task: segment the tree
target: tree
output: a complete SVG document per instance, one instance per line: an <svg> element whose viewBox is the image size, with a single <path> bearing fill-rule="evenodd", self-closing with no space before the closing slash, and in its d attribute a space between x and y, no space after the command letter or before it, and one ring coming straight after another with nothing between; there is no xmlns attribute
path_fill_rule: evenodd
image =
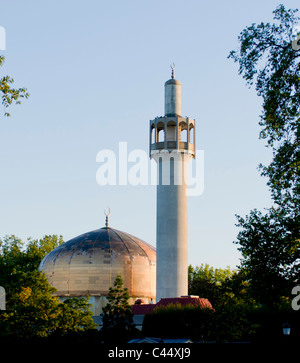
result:
<svg viewBox="0 0 300 363"><path fill-rule="evenodd" d="M182 306L181 304L169 304L166 306L159 306L155 307L152 313L145 315L142 332L144 336L151 336L163 338L188 338L194 341L205 340L215 340L214 327L214 317L215 313L213 309L203 308L199 306L189 305Z"/></svg>
<svg viewBox="0 0 300 363"><path fill-rule="evenodd" d="M239 74L242 74L248 85L251 86L255 83L257 94L263 98L262 112L259 123L262 128L259 138L267 140L267 145L273 149L273 160L269 166L259 165L263 175L269 178L268 184L271 188L272 196L277 204L287 203L299 210L299 174L300 132L299 128L300 116L300 50L296 51L292 46L296 25L299 25L300 18L295 15L298 10L286 10L282 4L273 12L276 23L269 23L253 24L242 31L239 37L240 47L238 51L231 51L229 57L239 64Z"/></svg>
<svg viewBox="0 0 300 363"><path fill-rule="evenodd" d="M193 295L197 295L202 298L206 298L210 301L214 308L217 306L224 297L224 290L223 286L224 282L235 273L228 266L226 269L214 268L206 264L202 264L199 266L194 267L191 265L189 265L188 271L188 276L189 294Z"/></svg>
<svg viewBox="0 0 300 363"><path fill-rule="evenodd" d="M96 327L91 317L92 313L88 310L89 306L87 299L80 299L72 298L62 303L57 297L53 296L55 289L49 283L46 277L42 272L38 271L38 267L43 257L54 248L63 242L62 236L46 236L39 240L33 240L29 239L27 244L17 237L13 235L0 240L0 286L4 287L6 291L6 310L0 312L0 336L9 336L20 338L47 337L50 333L57 332L61 334L71 331L75 332Z"/></svg>
<svg viewBox="0 0 300 363"><path fill-rule="evenodd" d="M251 282L251 291L254 298L263 303L280 303L283 296L289 296L291 291L292 287L300 283L300 255L299 222L289 218L284 211L273 208L270 208L269 212L265 215L256 210L250 212L250 214L244 218L238 216L238 222L237 226L242 228L237 237L239 249L242 253L243 259L240 267L246 272L247 277Z"/></svg>
<svg viewBox="0 0 300 363"><path fill-rule="evenodd" d="M107 297L108 303L103 309L103 324L102 331L104 340L109 342L114 341L126 341L131 334L133 333L135 326L133 322L133 316L132 312L131 307L128 302L129 296L127 288L122 288L123 284L123 281L120 275L117 275L114 283L114 287L110 287L109 292Z"/></svg>
<svg viewBox="0 0 300 363"><path fill-rule="evenodd" d="M45 279L37 270L35 273L22 273L19 277L20 286L17 290L16 285L14 289L6 287L7 295L6 311L2 312L0 334L6 336L12 336L16 338L46 337L50 331L55 331L57 322L56 319L59 302L57 298L51 296L55 289L51 288Z"/></svg>
<svg viewBox="0 0 300 363"><path fill-rule="evenodd" d="M61 335L71 332L83 332L90 329L95 329L96 325L92 319L92 313L90 310L91 304L89 304L89 296L84 297L79 297L81 298L74 297L66 299L63 303L60 303L59 308L57 312L57 324L56 331Z"/></svg>
<svg viewBox="0 0 300 363"><path fill-rule="evenodd" d="M20 239L13 235L7 236L2 240L0 238L0 285L5 287L8 292L20 288L20 283L26 283L24 275L37 272L40 263L45 256L53 249L63 243L63 238L55 235L49 236L45 236L39 240L35 240L29 239L27 244Z"/></svg>
<svg viewBox="0 0 300 363"><path fill-rule="evenodd" d="M22 98L26 98L26 100L29 96L29 93L28 93L26 88L13 88L10 86L14 83L14 79L9 76L5 76L0 79L0 91L2 94L2 104L4 108L5 109L9 107L13 102L16 104L20 104ZM4 56L0 56L0 67L2 67L4 63L5 59L5 57ZM3 116L10 116L9 112L5 112Z"/></svg>
<svg viewBox="0 0 300 363"><path fill-rule="evenodd" d="M273 151L273 159L268 166L260 165L261 175L268 178L268 184L274 204L264 215L257 210L251 211L249 215L244 218L237 216L238 222L237 226L242 228L237 237L237 242L243 257L242 268L251 283L251 288L257 298L266 303L279 302L281 296L287 293L291 285L299 281L299 257L300 241L299 228L300 220L299 205L300 186L299 182L300 164L300 52L292 47L292 43L295 32L295 27L299 22L299 18L295 15L297 10L286 10L283 5L279 5L274 12L274 24L267 23L253 24L242 31L239 37L240 46L238 51L232 51L228 57L239 63L239 72L250 86L255 85L258 95L263 98L262 111L259 123L261 127L260 138L267 141L266 146L271 147Z"/></svg>

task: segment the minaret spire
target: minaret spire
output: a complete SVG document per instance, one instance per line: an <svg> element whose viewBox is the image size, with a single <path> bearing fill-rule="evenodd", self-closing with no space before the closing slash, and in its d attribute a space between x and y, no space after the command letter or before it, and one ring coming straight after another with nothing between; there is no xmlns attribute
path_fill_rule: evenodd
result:
<svg viewBox="0 0 300 363"><path fill-rule="evenodd" d="M108 211L107 213L105 209L104 212L104 213L106 217L106 221L105 224L106 228L109 227L109 218L108 218L110 214L110 212L111 212L109 207L107 207Z"/></svg>
<svg viewBox="0 0 300 363"><path fill-rule="evenodd" d="M176 63L174 63L170 65L172 71L171 74L171 78L174 79L175 64Z"/></svg>
<svg viewBox="0 0 300 363"><path fill-rule="evenodd" d="M165 116L174 115L172 116L176 115L180 116L181 114L181 83L177 80L174 77L175 64L173 63L174 64L170 65L172 71L171 74L171 79L168 80L165 84Z"/></svg>

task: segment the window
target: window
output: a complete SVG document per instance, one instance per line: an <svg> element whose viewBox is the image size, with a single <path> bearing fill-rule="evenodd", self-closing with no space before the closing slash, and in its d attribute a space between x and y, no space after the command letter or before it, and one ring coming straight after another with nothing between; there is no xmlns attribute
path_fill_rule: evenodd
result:
<svg viewBox="0 0 300 363"><path fill-rule="evenodd" d="M156 129L154 125L152 125L151 128L151 144L155 143L156 139L155 141L155 137Z"/></svg>
<svg viewBox="0 0 300 363"><path fill-rule="evenodd" d="M157 142L164 142L165 137L164 132L164 124L161 122L157 124Z"/></svg>
<svg viewBox="0 0 300 363"><path fill-rule="evenodd" d="M181 122L179 126L180 128L180 141L183 142L187 142L187 126L186 122Z"/></svg>
<svg viewBox="0 0 300 363"><path fill-rule="evenodd" d="M189 142L193 144L195 143L194 133L195 133L194 127L192 124L190 127L189 134L190 132L189 137Z"/></svg>

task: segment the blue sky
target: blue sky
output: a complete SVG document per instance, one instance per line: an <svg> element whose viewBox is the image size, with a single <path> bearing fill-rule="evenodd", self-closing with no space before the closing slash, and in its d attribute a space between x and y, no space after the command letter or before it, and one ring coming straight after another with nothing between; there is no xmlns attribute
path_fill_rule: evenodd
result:
<svg viewBox="0 0 300 363"><path fill-rule="evenodd" d="M269 162L271 153L258 138L261 101L253 89L249 90L237 72L237 65L227 58L230 50L238 48L237 38L242 29L254 22L272 21L272 12L280 2L276 1L223 1L177 0L49 1L1 1L0 14L0 25L6 28L6 50L1 53L7 58L0 75L9 74L15 79L15 87L26 86L32 96L20 106L10 107L11 118L0 117L0 237L13 233L26 241L27 237L39 238L46 234L62 234L65 240L103 226L105 222L103 211L108 205L111 209L110 226L125 231L155 245L156 192L154 186L99 186L96 181L97 164L96 155L102 149L118 150L119 141L128 142L128 151L139 149L148 150L149 120L163 114L164 82L170 78L170 63L176 63L175 76L182 84L182 114L196 119L196 148L205 152L205 187L203 195L189 199L189 263L196 264L207 263L215 267L237 266L240 256L233 242L237 235L235 214L245 215L253 208L262 209L271 205L270 195L266 186L266 180L260 177L256 165ZM299 1L284 1L286 8L297 8Z"/></svg>

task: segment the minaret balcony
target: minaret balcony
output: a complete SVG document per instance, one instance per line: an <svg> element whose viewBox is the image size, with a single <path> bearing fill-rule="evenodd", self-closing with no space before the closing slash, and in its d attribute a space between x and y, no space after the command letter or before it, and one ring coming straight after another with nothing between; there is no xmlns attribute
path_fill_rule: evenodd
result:
<svg viewBox="0 0 300 363"><path fill-rule="evenodd" d="M150 121L150 156L153 151L157 151L166 150L170 151L175 150L183 152L187 152L193 155L194 158L195 152L195 120L188 117L185 118L177 115L172 116L158 117Z"/></svg>
<svg viewBox="0 0 300 363"><path fill-rule="evenodd" d="M151 151L154 150L178 150L176 149L183 150L188 150L192 152L194 155L195 151L195 145L191 143L183 142L179 142L178 149L176 146L176 141L167 141L165 142L167 143L163 142L152 143L150 146Z"/></svg>

